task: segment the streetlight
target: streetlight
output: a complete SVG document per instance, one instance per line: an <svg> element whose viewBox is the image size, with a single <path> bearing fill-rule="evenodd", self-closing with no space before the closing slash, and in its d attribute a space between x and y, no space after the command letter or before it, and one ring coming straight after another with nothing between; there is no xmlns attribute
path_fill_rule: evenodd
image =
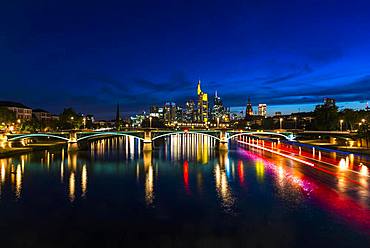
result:
<svg viewBox="0 0 370 248"><path fill-rule="evenodd" d="M283 118L280 118L280 129L282 129L282 126Z"/></svg>
<svg viewBox="0 0 370 248"><path fill-rule="evenodd" d="M150 130L152 127L152 116L149 117L150 125Z"/></svg>
<svg viewBox="0 0 370 248"><path fill-rule="evenodd" d="M364 119L361 120L363 124L364 123L367 121Z"/></svg>
<svg viewBox="0 0 370 248"><path fill-rule="evenodd" d="M219 123L220 119L221 118L217 117L217 127L219 127Z"/></svg>
<svg viewBox="0 0 370 248"><path fill-rule="evenodd" d="M342 129L344 120L342 118L340 121L340 131L344 131Z"/></svg>
<svg viewBox="0 0 370 248"><path fill-rule="evenodd" d="M295 129L297 129L297 117L294 117L295 125Z"/></svg>

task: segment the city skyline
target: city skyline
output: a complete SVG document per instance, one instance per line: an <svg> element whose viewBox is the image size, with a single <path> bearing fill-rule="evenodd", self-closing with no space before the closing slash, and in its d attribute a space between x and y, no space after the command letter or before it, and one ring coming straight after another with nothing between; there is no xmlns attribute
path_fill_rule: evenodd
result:
<svg viewBox="0 0 370 248"><path fill-rule="evenodd" d="M244 107L249 95L255 107L259 103L264 103L271 107L278 106L283 113L295 112L302 106L313 106L321 102L324 97L336 98L339 106L343 103L349 107L365 106L370 92L369 48L369 38L370 18L367 12L370 6L367 1L358 1L349 3L332 1L304 1L287 1L283 6L273 0L262 3L243 1L236 3L198 1L172 4L169 0L158 3L136 1L131 3L107 3L103 5L92 0L89 5L66 2L62 4L44 5L40 2L31 3L24 0L23 4L4 3L2 7L0 50L0 80L2 84L0 99L19 102L34 107L48 106L48 111L59 114L67 105L85 113L94 112L98 118L108 118L115 115L115 104L120 101L123 114L140 113L151 105L171 101L182 104L193 95L194 83L200 78L208 93L218 91L226 105L235 108Z"/></svg>

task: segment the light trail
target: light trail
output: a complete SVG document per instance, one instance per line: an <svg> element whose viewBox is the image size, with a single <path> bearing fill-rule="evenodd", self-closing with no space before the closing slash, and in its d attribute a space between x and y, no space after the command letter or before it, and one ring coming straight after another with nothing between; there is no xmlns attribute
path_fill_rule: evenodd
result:
<svg viewBox="0 0 370 248"><path fill-rule="evenodd" d="M305 156L301 154L299 154L299 156L309 160L313 160L313 161L331 166L336 168L340 170L341 171L349 171L357 174L361 176L368 177L370 178L370 176L364 168L368 168L366 167L368 166L362 165L357 166L359 167L360 171L353 170L348 168L348 166L342 167L344 166L339 166L326 161L320 160L310 157ZM297 159L296 157L288 155L266 148L265 147L238 140L236 140L240 143L246 144L261 149L266 150L273 153L289 158L293 159ZM281 150L285 152L293 153L296 155L294 151L290 150L282 149L284 148L279 147L279 150ZM309 162L302 160L301 161L297 160L295 160L304 163L309 163ZM337 175L337 174L332 172L329 174L332 174ZM327 172L329 171L322 169ZM340 164L340 161L337 163Z"/></svg>
<svg viewBox="0 0 370 248"><path fill-rule="evenodd" d="M298 158L290 155L267 148L262 146L250 143L244 141L236 140L239 143L245 144L252 147L270 152L277 155L282 156L307 165L325 173L338 177L342 177L351 182L363 187L362 183L352 179L347 176L336 173L326 169L315 166L315 164ZM349 171L354 172L358 174L363 177L370 177L370 176L363 173L357 172L346 168L346 171ZM340 167L332 164L329 165L336 167L340 170ZM323 161L319 161L320 164Z"/></svg>
<svg viewBox="0 0 370 248"><path fill-rule="evenodd" d="M260 149L265 150L278 155L294 160L298 162L303 163L310 166L314 167L315 165L313 163L309 162L306 161L283 153L275 151L271 149L254 144L251 144L247 142L237 140L237 142L249 145L250 146Z"/></svg>

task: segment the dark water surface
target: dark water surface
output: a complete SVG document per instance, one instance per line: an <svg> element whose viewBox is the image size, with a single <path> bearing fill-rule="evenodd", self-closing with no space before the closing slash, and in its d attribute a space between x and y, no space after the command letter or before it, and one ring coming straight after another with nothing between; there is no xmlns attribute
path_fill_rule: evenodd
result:
<svg viewBox="0 0 370 248"><path fill-rule="evenodd" d="M212 140L196 136L188 139L175 137L167 139L165 144L158 144L153 152L141 152L137 142L128 138L117 138L98 141L91 145L91 150L68 154L65 150L35 153L0 160L0 235L2 247L132 247L137 246L158 247L369 247L369 215L369 188L356 185L351 182L315 171L308 167L288 159L252 148L233 145L229 152L216 152ZM364 177L365 183L369 182L368 177Z"/></svg>

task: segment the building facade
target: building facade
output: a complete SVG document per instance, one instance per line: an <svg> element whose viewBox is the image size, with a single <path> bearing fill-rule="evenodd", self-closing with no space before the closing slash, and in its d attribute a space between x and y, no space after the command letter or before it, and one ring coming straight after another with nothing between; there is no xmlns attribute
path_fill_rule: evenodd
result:
<svg viewBox="0 0 370 248"><path fill-rule="evenodd" d="M51 113L45 110L39 109L35 109L33 110L32 111L32 112L36 119L41 122L48 122L52 120L52 117Z"/></svg>
<svg viewBox="0 0 370 248"><path fill-rule="evenodd" d="M25 120L31 120L32 118L32 109L20 103L15 102L1 101L0 102L0 107L2 107L6 108L15 113L16 117L16 119Z"/></svg>
<svg viewBox="0 0 370 248"><path fill-rule="evenodd" d="M261 116L262 116L266 118L267 116L267 105L265 104L259 104L258 107L258 115Z"/></svg>

